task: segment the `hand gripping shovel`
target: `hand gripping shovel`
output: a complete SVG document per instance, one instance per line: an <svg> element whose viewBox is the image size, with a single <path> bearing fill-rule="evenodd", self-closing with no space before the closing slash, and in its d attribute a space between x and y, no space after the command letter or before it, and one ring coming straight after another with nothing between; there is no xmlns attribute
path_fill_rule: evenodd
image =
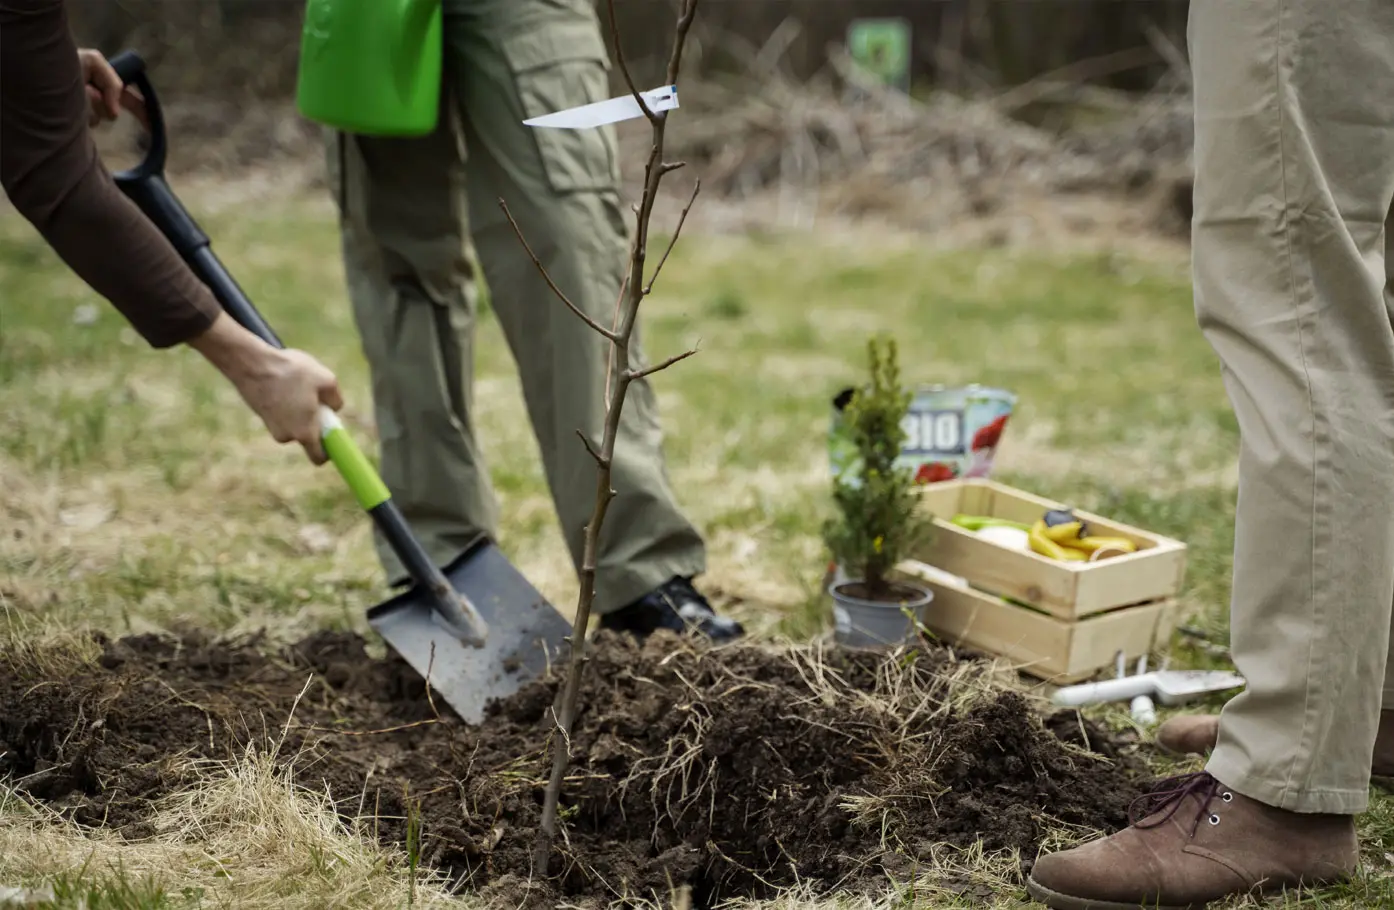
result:
<svg viewBox="0 0 1394 910"><path fill-rule="evenodd" d="M571 632L571 625L510 563L485 535L480 535L442 571L430 559L392 500L388 489L331 409L321 408L320 418L325 450L358 501L406 567L414 584L401 594L368 610L368 622L468 723L479 723L489 700L516 692L522 683L544 671ZM236 321L276 348L283 345L212 251L209 241L163 179L167 145L161 110L140 56L127 50L109 61L125 84L134 84L145 98L151 142L142 163L113 177L118 186L160 230Z"/></svg>

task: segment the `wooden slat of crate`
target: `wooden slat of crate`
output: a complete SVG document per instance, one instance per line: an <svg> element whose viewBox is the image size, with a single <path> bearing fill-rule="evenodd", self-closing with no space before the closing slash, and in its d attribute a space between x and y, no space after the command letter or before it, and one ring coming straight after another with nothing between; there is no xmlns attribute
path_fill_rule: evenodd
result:
<svg viewBox="0 0 1394 910"><path fill-rule="evenodd" d="M1031 524L1048 510L1066 507L1062 504L987 479L966 479L926 485L920 489L921 504L935 515L933 539L910 556L969 580L975 587L1028 603L1052 615L1066 619L1080 618L1119 607L1174 597L1182 585L1187 550L1184 543L1077 509L1074 513L1100 535L1126 537L1138 545L1138 552L1090 563L1063 562L996 544L948 521L957 514L989 516Z"/></svg>
<svg viewBox="0 0 1394 910"><path fill-rule="evenodd" d="M1167 644L1176 625L1177 601L1170 599L1120 608L1071 622L1010 603L984 593L947 585L916 571L913 563L904 563L900 569L932 588L935 597L925 612L924 625L949 644L1000 657L1019 670L1056 685L1077 682L1114 665L1117 652L1122 650L1131 665L1137 658Z"/></svg>

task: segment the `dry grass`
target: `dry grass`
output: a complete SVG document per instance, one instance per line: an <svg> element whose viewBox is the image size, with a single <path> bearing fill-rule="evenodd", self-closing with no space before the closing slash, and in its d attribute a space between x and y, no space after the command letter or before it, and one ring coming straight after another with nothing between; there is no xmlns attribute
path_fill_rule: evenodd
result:
<svg viewBox="0 0 1394 910"><path fill-rule="evenodd" d="M151 906L179 906L181 901L197 901L196 906L235 906L241 908L321 908L331 906L374 908L470 906L470 901L450 897L439 881L409 867L409 857L384 851L372 841L371 830L347 831L326 796L299 788L293 781L293 768L279 766L271 752L250 752L237 761L204 768L201 781L163 800L154 810L152 837L131 842L101 831L82 828L11 790L0 793L0 880L10 883L85 882L136 881L146 882L142 897Z"/></svg>
<svg viewBox="0 0 1394 910"><path fill-rule="evenodd" d="M267 730L232 761L174 761L188 777L185 787L161 797L151 808L148 835L137 838L83 825L29 796L24 778L0 784L0 883L53 889L56 906L132 908L183 906L268 908L337 906L370 908L482 906L476 899L451 896L442 877L417 867L419 856L382 849L376 835L377 816L372 805L336 805L327 795L298 784L307 756L285 753L284 741L294 710L279 730ZM48 636L11 626L4 644L7 668L37 682L60 679L90 663L95 656L92 640L54 629Z"/></svg>

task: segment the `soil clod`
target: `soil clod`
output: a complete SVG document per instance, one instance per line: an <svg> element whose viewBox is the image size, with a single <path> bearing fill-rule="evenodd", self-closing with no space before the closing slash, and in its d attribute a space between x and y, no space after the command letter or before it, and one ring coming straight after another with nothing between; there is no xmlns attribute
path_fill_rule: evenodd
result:
<svg viewBox="0 0 1394 910"><path fill-rule="evenodd" d="M278 651L258 642L139 636L105 642L99 660L71 677L47 680L34 666L0 655L0 771L20 790L83 823L148 835L152 800L194 781L191 759L233 760L249 743L276 748L303 786L332 794L345 817L376 812L378 837L397 846L406 842L408 799L420 809L422 861L472 890L526 894L545 906L560 898L663 899L675 885L689 884L697 905L739 895L760 897L795 882L824 890L879 887L940 845L1015 851L1024 869L1053 824L1112 830L1126 823L1127 806L1143 787L1141 766L1125 744L1068 711L1042 721L1020 694L977 686L974 667L931 648L908 660L800 648L783 652L747 643L704 651L663 633L642 644L609 632L595 637L576 719L553 885L539 889L531 855L549 763L549 714L558 680L538 680L493 707L479 728L467 727L437 700L435 714L423 680L403 661L373 659L355 634L323 632Z"/></svg>

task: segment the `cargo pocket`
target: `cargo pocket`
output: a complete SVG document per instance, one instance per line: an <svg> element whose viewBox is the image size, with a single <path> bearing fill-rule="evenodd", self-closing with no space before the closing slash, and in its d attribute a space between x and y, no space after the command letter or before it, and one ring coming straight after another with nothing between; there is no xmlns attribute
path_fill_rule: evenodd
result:
<svg viewBox="0 0 1394 910"><path fill-rule="evenodd" d="M513 35L503 41L503 48L526 119L610 98L608 57L602 40L593 23L562 27L543 26L534 31ZM542 167L552 191L560 193L615 190L619 178L616 136L612 126L580 130L524 127L542 163Z"/></svg>

